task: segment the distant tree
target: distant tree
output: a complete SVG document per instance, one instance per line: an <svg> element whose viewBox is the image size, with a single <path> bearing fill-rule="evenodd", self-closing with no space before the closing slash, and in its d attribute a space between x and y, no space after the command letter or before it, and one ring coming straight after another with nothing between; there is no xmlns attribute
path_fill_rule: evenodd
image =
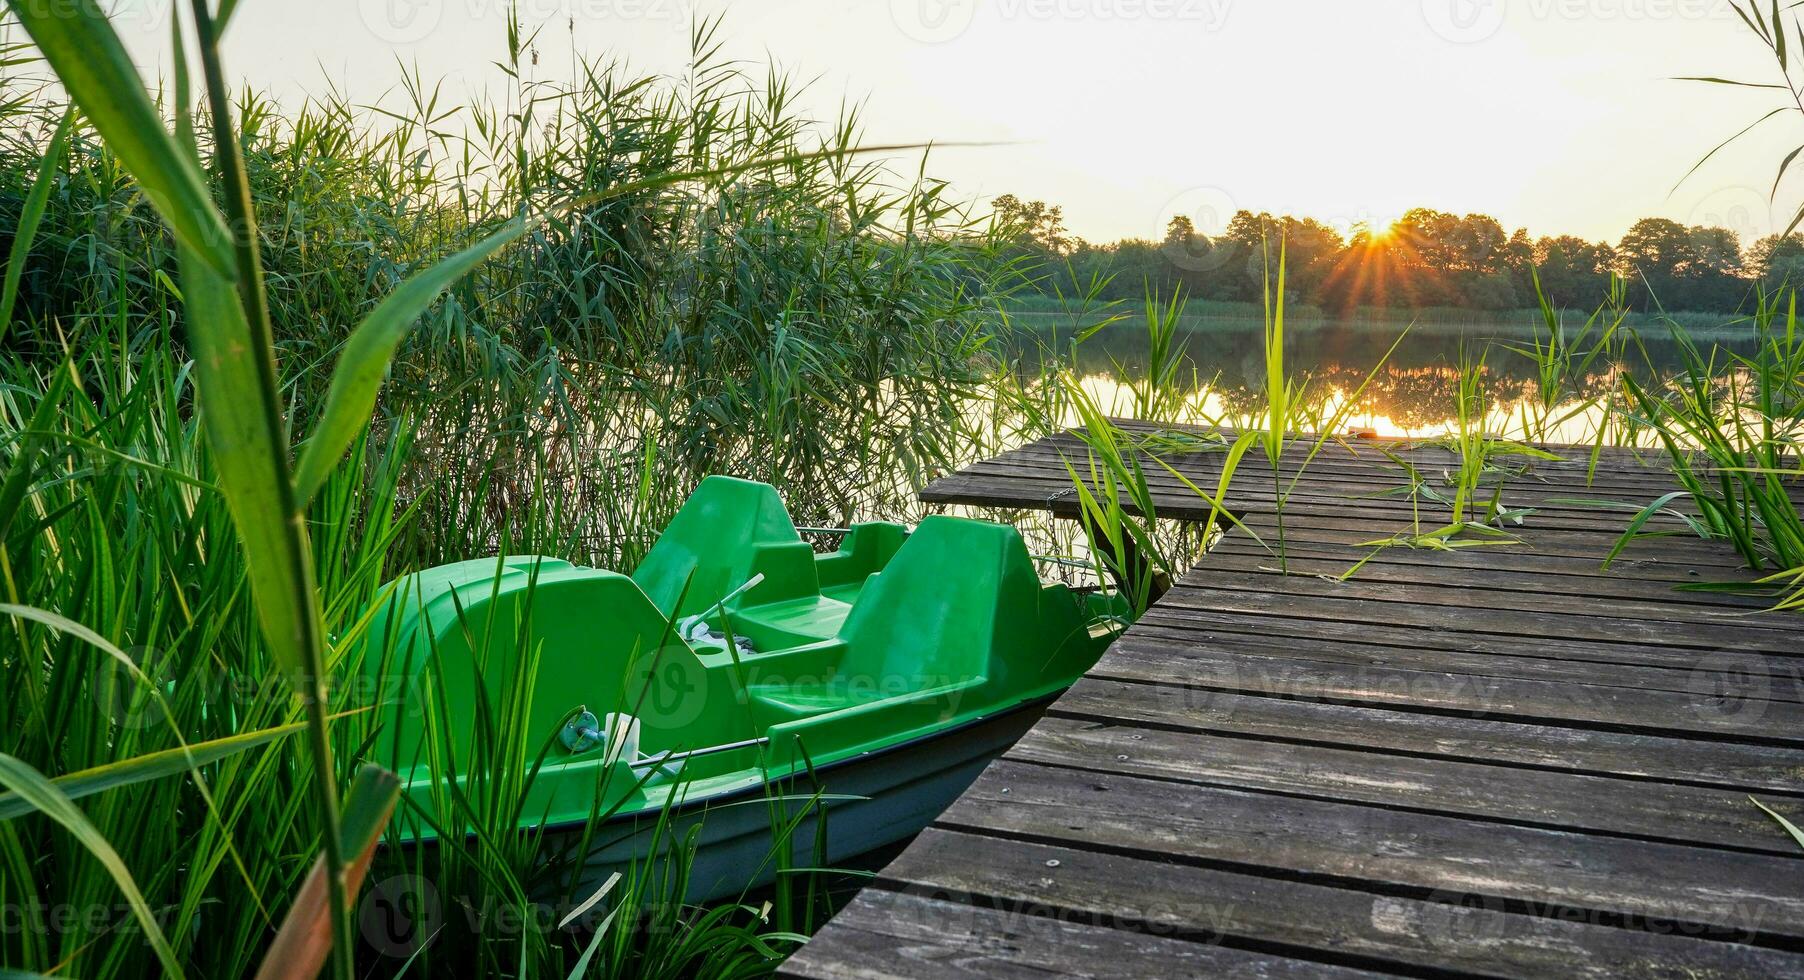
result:
<svg viewBox="0 0 1804 980"><path fill-rule="evenodd" d="M1644 218L1634 224L1617 245L1618 270L1628 282L1639 305L1648 306L1656 302L1670 306L1687 297L1683 286L1683 270L1689 267L1694 259L1695 245L1688 229L1678 222L1663 218Z"/></svg>
<svg viewBox="0 0 1804 980"><path fill-rule="evenodd" d="M1471 273L1478 277L1503 271L1505 246L1508 240L1507 234L1497 220L1487 215L1469 214L1462 218L1454 225L1448 241L1449 267L1443 271Z"/></svg>
<svg viewBox="0 0 1804 980"><path fill-rule="evenodd" d="M1455 238L1459 220L1456 215L1427 208L1414 208L1404 213L1390 228L1390 236L1396 240L1401 264L1422 269L1445 270L1454 266L1452 242Z"/></svg>
<svg viewBox="0 0 1804 980"><path fill-rule="evenodd" d="M1525 231L1514 237L1505 232L1499 221L1487 215L1471 214L1462 217L1428 208L1408 210L1390 229L1390 241L1374 240L1394 270L1395 292L1409 306L1463 306L1487 309L1514 307L1520 303L1515 284L1516 279L1527 280L1526 263L1533 252Z"/></svg>
<svg viewBox="0 0 1804 980"><path fill-rule="evenodd" d="M1526 229L1519 228L1511 234L1502 251L1501 264L1510 283L1514 306L1533 305L1533 270L1535 263L1535 244Z"/></svg>
<svg viewBox="0 0 1804 980"><path fill-rule="evenodd" d="M1176 244L1187 248L1195 242L1199 236L1195 228L1192 219L1186 215L1174 215L1168 223L1164 243L1168 245Z"/></svg>
<svg viewBox="0 0 1804 980"><path fill-rule="evenodd" d="M1346 244L1341 234L1332 226L1311 218L1293 218L1286 215L1280 223L1287 256L1287 281L1297 295L1308 298L1316 296L1333 269Z"/></svg>
<svg viewBox="0 0 1804 980"><path fill-rule="evenodd" d="M1511 270L1523 268L1533 264L1535 257L1534 243L1526 228L1520 228L1512 233L1503 250L1503 264Z"/></svg>
<svg viewBox="0 0 1804 980"><path fill-rule="evenodd" d="M1695 227L1691 229L1695 253L1693 262L1686 270L1690 288L1690 304L1683 308L1695 310L1732 310L1740 307L1750 293L1750 280L1746 274L1744 258L1738 236L1731 230L1719 227Z"/></svg>
<svg viewBox="0 0 1804 980"><path fill-rule="evenodd" d="M1731 310L1737 307L1746 294L1748 283L1742 274L1742 257L1738 238L1729 228L1688 227L1666 218L1645 218L1633 225L1617 247L1619 270L1630 282L1632 293L1640 304L1678 310Z"/></svg>
<svg viewBox="0 0 1804 980"><path fill-rule="evenodd" d="M1215 240L1215 247L1232 250L1211 266L1218 271L1201 290L1209 296L1250 301L1260 299L1265 282L1268 262L1274 270L1282 247L1286 262L1287 289L1293 296L1312 301L1346 245L1338 230L1312 218L1299 218L1245 210L1236 212L1221 237Z"/></svg>
<svg viewBox="0 0 1804 980"><path fill-rule="evenodd" d="M992 208L1007 235L1014 238L1024 246L1053 255L1064 255L1071 251L1076 243L1068 234L1063 220L1061 207L1036 200L1023 202L1013 194L1003 194L993 201Z"/></svg>
<svg viewBox="0 0 1804 980"><path fill-rule="evenodd" d="M1165 237L1159 245L1159 251L1165 262L1164 274L1169 281L1183 286L1188 294L1195 296L1209 294L1217 283L1220 265L1232 255L1222 252L1208 236L1197 231L1191 218L1186 215L1175 215L1168 223Z"/></svg>
<svg viewBox="0 0 1804 980"><path fill-rule="evenodd" d="M1469 274L1462 283L1463 305L1475 309L1495 311L1521 308L1523 302L1517 294L1515 284L1511 276L1504 272Z"/></svg>
<svg viewBox="0 0 1804 980"><path fill-rule="evenodd" d="M1786 282L1795 285L1804 284L1804 234L1794 233L1783 237L1772 235L1760 239L1748 251L1746 266L1749 274L1770 288Z"/></svg>
<svg viewBox="0 0 1804 980"><path fill-rule="evenodd" d="M1535 244L1534 258L1543 290L1555 305L1571 307L1584 306L1599 301L1606 293L1611 275L1617 264L1616 250L1608 243L1590 243L1575 235L1540 238ZM1525 302L1532 300L1532 289L1523 293Z"/></svg>
<svg viewBox="0 0 1804 980"><path fill-rule="evenodd" d="M1741 246L1736 234L1727 228L1715 227L1694 227L1689 230L1693 251L1691 262L1684 272L1695 278L1713 273L1725 276L1738 276L1742 273L1743 261Z"/></svg>
<svg viewBox="0 0 1804 980"><path fill-rule="evenodd" d="M1315 299L1322 307L1340 315L1347 315L1360 306L1388 306L1391 302L1390 296L1392 265L1386 250L1378 243L1378 236L1368 227L1357 228L1316 293Z"/></svg>
<svg viewBox="0 0 1804 980"><path fill-rule="evenodd" d="M1692 244L1688 229L1678 222L1664 218L1645 218L1636 222L1619 242L1617 249L1619 259L1629 267L1625 271L1639 270L1643 272L1673 273L1690 259Z"/></svg>
<svg viewBox="0 0 1804 980"><path fill-rule="evenodd" d="M1143 298L1148 289L1167 296L1175 288L1189 286L1183 279L1184 270L1173 263L1167 242L1137 239L1123 239L1108 247L1108 271L1115 276L1106 296L1112 299L1135 300ZM1197 246L1205 251L1209 248L1207 236L1198 236Z"/></svg>
<svg viewBox="0 0 1804 980"><path fill-rule="evenodd" d="M1274 219L1269 213L1256 213L1243 209L1237 211L1230 220L1222 235L1215 240L1216 247L1227 250L1222 256L1214 282L1214 295L1222 299L1253 301L1259 299L1265 274L1268 234ZM1275 264L1277 250L1273 247L1270 261Z"/></svg>

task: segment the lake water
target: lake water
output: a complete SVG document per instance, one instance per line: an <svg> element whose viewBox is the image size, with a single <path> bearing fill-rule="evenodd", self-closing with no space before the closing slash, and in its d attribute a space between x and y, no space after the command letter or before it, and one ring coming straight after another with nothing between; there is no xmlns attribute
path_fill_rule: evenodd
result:
<svg viewBox="0 0 1804 980"><path fill-rule="evenodd" d="M1436 436L1453 426L1458 365L1483 360L1483 387L1489 402L1485 428L1504 435L1519 436L1524 402L1538 398L1535 361L1509 348L1532 343L1526 315L1520 324L1490 319L1470 323L1419 324L1385 357L1407 321L1384 326L1320 324L1290 333L1285 342L1286 374L1307 382L1312 396L1337 406L1371 377L1346 427L1397 436ZM1177 331L1181 363L1178 380L1189 410L1201 418L1241 419L1263 410L1265 365L1262 331L1258 322L1213 322ZM1056 359L1071 366L1103 407L1119 414L1133 414L1125 383L1146 377L1149 360L1148 334L1143 323L1130 321L1105 327L1073 348L1074 329L1036 330L1018 342L1017 353L1028 368ZM1643 381L1660 381L1681 366L1681 348L1662 329L1650 326L1640 331L1629 370ZM1599 357L1586 377L1574 380L1559 416L1608 391L1614 366ZM1592 406L1549 430L1549 441L1583 442L1592 437L1603 410ZM1736 331L1699 342L1704 349L1746 350L1749 342Z"/></svg>

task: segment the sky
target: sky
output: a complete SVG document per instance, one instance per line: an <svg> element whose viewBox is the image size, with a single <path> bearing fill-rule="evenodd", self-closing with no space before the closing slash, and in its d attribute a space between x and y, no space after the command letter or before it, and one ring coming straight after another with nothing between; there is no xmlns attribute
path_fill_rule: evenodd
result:
<svg viewBox="0 0 1804 980"><path fill-rule="evenodd" d="M1777 162L1804 139L1804 113L1781 113L1679 183L1702 155L1774 106L1785 94L1673 80L1682 74L1775 80L1771 56L1720 0L703 0L519 0L522 20L539 25L540 77L567 73L571 52L614 56L647 73L680 73L687 58L691 18L722 13L728 54L754 64L779 63L810 83L804 105L828 120L844 99L863 104L867 143L987 141L1004 145L936 150L929 170L975 201L1009 193L1062 206L1069 230L1092 241L1160 236L1173 214L1188 214L1199 229L1218 233L1236 209L1310 215L1347 229L1360 222L1379 228L1412 206L1488 214L1537 236L1567 233L1613 241L1641 216L1732 227L1748 242L1783 225L1804 198L1804 183L1787 183L1770 199ZM508 0L242 0L226 42L226 71L286 102L330 84L370 102L391 91L405 64L454 93L498 86ZM171 0L112 0L122 31L147 77L163 70Z"/></svg>

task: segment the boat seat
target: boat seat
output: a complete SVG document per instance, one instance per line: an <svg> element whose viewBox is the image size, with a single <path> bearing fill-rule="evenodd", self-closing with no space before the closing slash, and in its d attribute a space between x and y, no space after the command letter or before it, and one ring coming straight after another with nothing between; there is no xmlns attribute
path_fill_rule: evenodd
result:
<svg viewBox="0 0 1804 980"><path fill-rule="evenodd" d="M870 574L884 567L907 538L909 531L905 525L889 522L870 522L852 526L835 553L820 558L817 566L823 593L850 592L855 594Z"/></svg>
<svg viewBox="0 0 1804 980"><path fill-rule="evenodd" d="M705 477L671 521L631 577L669 619L702 612L760 573L766 579L730 604L730 608L820 595L813 549L799 536L776 490L769 485L725 476Z"/></svg>
<svg viewBox="0 0 1804 980"><path fill-rule="evenodd" d="M733 611L729 618L734 631L756 641L759 649L768 651L791 644L829 639L837 635L851 608L847 602L821 595L812 595L793 599L744 607Z"/></svg>
<svg viewBox="0 0 1804 980"><path fill-rule="evenodd" d="M817 682L753 685L752 698L779 715L791 718L894 698L919 699L943 694L950 704L962 690L985 684L998 664L998 640L1007 648L1009 631L1004 611L1037 608L1039 580L1017 530L1000 524L937 516L924 519L882 571L872 576L838 632L847 649L832 677Z"/></svg>
<svg viewBox="0 0 1804 980"><path fill-rule="evenodd" d="M889 694L855 687L843 688L832 683L801 685L775 685L753 689L754 696L762 706L777 710L779 717L803 718L826 712L905 700L926 701L942 699L955 707L958 694L972 686L973 680L897 694ZM976 678L974 683L981 683L984 678Z"/></svg>

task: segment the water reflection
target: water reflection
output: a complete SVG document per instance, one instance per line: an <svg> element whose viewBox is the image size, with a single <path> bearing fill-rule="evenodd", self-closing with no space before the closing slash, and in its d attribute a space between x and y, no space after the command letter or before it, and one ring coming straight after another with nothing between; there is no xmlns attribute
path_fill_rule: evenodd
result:
<svg viewBox="0 0 1804 980"><path fill-rule="evenodd" d="M1385 354L1404 325L1389 329L1367 326L1340 327L1330 324L1291 335L1286 345L1286 373L1308 382L1308 389L1331 413L1379 367L1348 417L1347 428L1392 436L1434 437L1454 427L1459 364L1482 362L1486 431L1521 437L1523 413L1539 399L1535 361L1514 349L1528 344L1527 338L1447 331L1410 333L1386 359ZM1265 362L1262 332L1257 324L1178 331L1177 342L1181 364L1175 383L1182 390L1184 410L1197 420L1233 423L1256 417L1263 411ZM1015 349L1024 370L1035 371L1057 363L1070 366L1102 407L1116 414L1132 415L1128 385L1147 376L1150 343L1144 327L1132 323L1109 326L1078 344L1072 331L1045 331L1018 339ZM1615 387L1615 367L1600 359L1588 375L1570 380L1542 438L1560 443L1591 440L1607 412L1595 403ZM1681 351L1668 337L1643 338L1634 350L1635 372L1643 381L1659 382L1678 369ZM1734 351L1745 346L1731 341L1715 341L1719 347Z"/></svg>

